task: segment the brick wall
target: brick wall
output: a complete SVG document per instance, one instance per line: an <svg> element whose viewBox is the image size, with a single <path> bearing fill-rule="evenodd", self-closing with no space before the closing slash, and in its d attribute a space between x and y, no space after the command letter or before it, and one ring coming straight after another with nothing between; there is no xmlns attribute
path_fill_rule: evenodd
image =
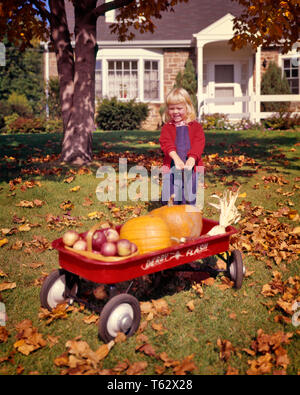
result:
<svg viewBox="0 0 300 395"><path fill-rule="evenodd" d="M175 83L176 77L179 71L183 71L185 66L186 61L191 57L194 61L195 56L194 54L194 50L170 49L171 50L166 49L164 52L164 96L166 96L173 87L174 83Z"/></svg>
<svg viewBox="0 0 300 395"><path fill-rule="evenodd" d="M261 54L261 74L262 76L267 69L271 61L279 65L279 49L267 48L266 49L262 49ZM266 67L263 66L264 59L266 62Z"/></svg>

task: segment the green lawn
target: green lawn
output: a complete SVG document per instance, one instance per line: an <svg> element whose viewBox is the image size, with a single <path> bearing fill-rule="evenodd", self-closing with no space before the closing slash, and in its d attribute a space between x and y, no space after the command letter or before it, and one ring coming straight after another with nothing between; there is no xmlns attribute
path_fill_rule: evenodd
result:
<svg viewBox="0 0 300 395"><path fill-rule="evenodd" d="M0 302L5 305L7 316L6 327L0 327L0 374L53 374L82 372L87 365L86 373L128 374L136 371L142 374L172 374L177 372L192 374L222 375L227 373L242 374L297 374L300 370L300 328L292 323L294 302L299 300L300 279L299 260L299 176L300 156L299 131L207 131L204 158L206 164L204 217L218 219L218 212L207 203L215 201L209 196L227 189L239 189L240 196L237 202L242 218L238 226L240 234L232 240L232 247L242 250L246 273L242 288L237 291L221 276L200 282L206 277L187 274L165 274L160 287L155 289L149 279L135 281L133 288L143 307L151 307L150 313L143 312L140 332L125 341L116 343L105 358L95 365L91 365L89 358L80 354L72 369L56 361L64 353L69 357L67 342L79 337L95 352L103 344L97 335L97 324L84 322L93 313L75 303L72 312L49 323L41 315L39 295L41 284L46 275L59 266L57 252L49 248L51 241L61 236L67 229L86 230L99 221L109 221L120 224L137 214L142 216L159 203L137 201L102 203L97 200L96 189L99 182L95 174L100 165L113 164L118 171L118 157L128 158L128 171L133 164L145 165L147 169L162 165L162 156L158 144L159 132L96 132L93 139L94 161L90 167L78 168L61 165L59 158L61 135L56 134L0 136L1 165L0 178ZM32 333L42 334L43 341L27 355L22 354L20 345L32 344ZM155 301L162 299L168 305L166 310L155 309ZM27 318L33 324L22 330L19 324Z"/></svg>

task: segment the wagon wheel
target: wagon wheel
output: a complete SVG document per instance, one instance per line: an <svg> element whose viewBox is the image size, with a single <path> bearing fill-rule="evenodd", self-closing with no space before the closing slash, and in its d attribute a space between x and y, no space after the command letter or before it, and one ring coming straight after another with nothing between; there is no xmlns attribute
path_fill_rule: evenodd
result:
<svg viewBox="0 0 300 395"><path fill-rule="evenodd" d="M67 272L61 269L57 269L48 275L42 285L40 293L40 301L42 306L50 311L54 308L59 304L65 302L72 304L74 300L71 296L75 297L78 292L79 285L74 276L67 276Z"/></svg>
<svg viewBox="0 0 300 395"><path fill-rule="evenodd" d="M108 301L103 308L100 315L98 330L99 337L106 343L107 343L116 337L119 332L124 332L128 338L133 335L136 331L138 329L141 317L141 313L138 300L132 295L123 293L115 296Z"/></svg>
<svg viewBox="0 0 300 395"><path fill-rule="evenodd" d="M242 257L241 252L238 250L233 250L230 259L229 272L231 280L234 281L235 287L236 289L240 289L242 285L244 274L244 269Z"/></svg>

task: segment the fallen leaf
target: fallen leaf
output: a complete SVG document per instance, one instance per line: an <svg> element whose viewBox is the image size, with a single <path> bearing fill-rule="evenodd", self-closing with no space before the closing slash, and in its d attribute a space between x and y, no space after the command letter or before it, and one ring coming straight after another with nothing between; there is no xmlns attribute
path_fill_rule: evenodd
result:
<svg viewBox="0 0 300 395"><path fill-rule="evenodd" d="M147 343L140 345L136 346L135 350L141 352L142 352L147 355L150 356L156 357L156 353L152 345L151 345Z"/></svg>
<svg viewBox="0 0 300 395"><path fill-rule="evenodd" d="M29 224L27 223L28 224L23 224L18 227L18 230L21 232L27 232L31 230L31 228Z"/></svg>
<svg viewBox="0 0 300 395"><path fill-rule="evenodd" d="M0 326L0 343L2 343L6 342L9 336L9 332L7 330L4 326Z"/></svg>
<svg viewBox="0 0 300 395"><path fill-rule="evenodd" d="M16 283L14 282L4 282L0 284L0 292L3 291L11 289L14 289L16 287Z"/></svg>
<svg viewBox="0 0 300 395"><path fill-rule="evenodd" d="M87 324L92 324L97 323L99 319L99 315L95 314L92 314L87 317L83 319L83 322Z"/></svg>
<svg viewBox="0 0 300 395"><path fill-rule="evenodd" d="M46 342L40 333L38 333L37 328L32 326L32 320L26 319L16 325L16 329L18 330L17 338L20 340L14 343L14 347L20 352L25 355L29 355L32 352L42 347L46 346Z"/></svg>
<svg viewBox="0 0 300 395"><path fill-rule="evenodd" d="M126 374L129 375L136 375L140 374L147 368L148 364L146 361L139 361L134 363L126 370Z"/></svg>
<svg viewBox="0 0 300 395"><path fill-rule="evenodd" d="M3 238L5 239L0 240L0 247L1 247L6 244L8 243L8 239L7 238Z"/></svg>
<svg viewBox="0 0 300 395"><path fill-rule="evenodd" d="M195 307L194 305L194 301L193 300L189 301L186 305L187 307L190 311L194 311Z"/></svg>
<svg viewBox="0 0 300 395"><path fill-rule="evenodd" d="M183 359L178 365L174 367L173 372L177 375L184 375L188 372L192 372L193 370L197 369L197 367L194 362L193 360L194 356L194 354L191 354Z"/></svg>
<svg viewBox="0 0 300 395"><path fill-rule="evenodd" d="M76 186L72 188L70 188L70 192L75 192L79 191L81 187L80 186Z"/></svg>
<svg viewBox="0 0 300 395"><path fill-rule="evenodd" d="M227 340L223 340L219 338L217 340L217 346L218 346L220 350L219 355L220 359L223 360L228 361L228 360L233 352L234 350L234 349L231 342Z"/></svg>

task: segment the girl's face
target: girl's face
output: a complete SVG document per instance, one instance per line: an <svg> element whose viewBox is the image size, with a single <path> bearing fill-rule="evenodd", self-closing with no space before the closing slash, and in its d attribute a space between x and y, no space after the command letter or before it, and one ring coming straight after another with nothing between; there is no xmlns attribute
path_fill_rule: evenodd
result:
<svg viewBox="0 0 300 395"><path fill-rule="evenodd" d="M179 103L177 104L169 104L168 107L168 113L171 120L176 123L179 123L185 120L187 115L187 109L185 103Z"/></svg>

